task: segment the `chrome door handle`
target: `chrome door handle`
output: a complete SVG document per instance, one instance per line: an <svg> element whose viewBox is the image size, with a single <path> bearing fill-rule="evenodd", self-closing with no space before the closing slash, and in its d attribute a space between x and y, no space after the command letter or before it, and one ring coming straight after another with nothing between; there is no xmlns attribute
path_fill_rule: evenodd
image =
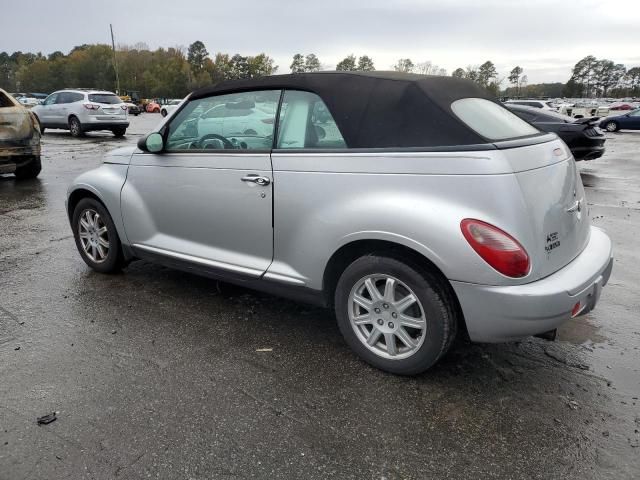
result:
<svg viewBox="0 0 640 480"><path fill-rule="evenodd" d="M269 185L271 181L268 177L262 176L255 174L250 174L246 176L241 178L241 181L254 183L261 186L265 186Z"/></svg>

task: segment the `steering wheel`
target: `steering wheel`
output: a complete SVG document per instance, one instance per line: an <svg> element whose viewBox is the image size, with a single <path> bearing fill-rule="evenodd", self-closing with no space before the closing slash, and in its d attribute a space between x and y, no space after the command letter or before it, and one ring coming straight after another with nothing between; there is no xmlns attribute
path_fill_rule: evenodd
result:
<svg viewBox="0 0 640 480"><path fill-rule="evenodd" d="M216 139L220 140L223 144L225 149L235 149L234 145L226 138L221 135L215 134L208 134L200 138L197 142L192 145L198 149L204 149L204 141L211 139Z"/></svg>

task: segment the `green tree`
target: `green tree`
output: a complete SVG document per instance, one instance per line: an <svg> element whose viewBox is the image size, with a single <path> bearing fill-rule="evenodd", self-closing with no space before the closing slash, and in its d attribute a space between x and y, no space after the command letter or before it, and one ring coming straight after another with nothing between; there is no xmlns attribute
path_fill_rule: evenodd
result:
<svg viewBox="0 0 640 480"><path fill-rule="evenodd" d="M497 77L497 73L496 69L494 65L491 61L487 61L478 68L476 82L485 88L487 88L493 80L494 82Z"/></svg>
<svg viewBox="0 0 640 480"><path fill-rule="evenodd" d="M451 75L452 77L461 78L465 78L465 71L464 69L459 67L454 70Z"/></svg>
<svg viewBox="0 0 640 480"><path fill-rule="evenodd" d="M311 54L306 55L304 65L304 72L315 72L320 71L321 67L320 62L318 58L315 54L311 53Z"/></svg>
<svg viewBox="0 0 640 480"><path fill-rule="evenodd" d="M358 62L356 69L356 70L361 71L374 71L375 69L374 63L372 59L366 55L364 55L359 57Z"/></svg>
<svg viewBox="0 0 640 480"><path fill-rule="evenodd" d="M230 72L231 68L231 57L227 54L217 53L214 60L210 62L206 62L205 67L208 71L211 78L212 83L216 84L231 78Z"/></svg>
<svg viewBox="0 0 640 480"><path fill-rule="evenodd" d="M607 94L612 87L616 87L620 82L624 76L626 72L624 65L620 64L615 64L612 60L604 59L597 61L594 67L594 83L603 97L608 95Z"/></svg>
<svg viewBox="0 0 640 480"><path fill-rule="evenodd" d="M573 84L581 86L581 91L579 95L587 97L591 95L594 82L594 77L597 60L593 55L590 55L585 57L575 64L572 73L570 80L573 80Z"/></svg>
<svg viewBox="0 0 640 480"><path fill-rule="evenodd" d="M352 71L356 70L356 57L352 54L346 57L336 65L336 70L339 71Z"/></svg>
<svg viewBox="0 0 640 480"><path fill-rule="evenodd" d="M305 64L304 57L302 54L298 53L293 56L293 60L290 66L291 72L294 73L303 73L305 70Z"/></svg>
<svg viewBox="0 0 640 480"><path fill-rule="evenodd" d="M520 95L520 76L522 75L523 71L523 69L519 66L515 66L511 71L508 77L508 81L514 86L516 91L516 95Z"/></svg>
<svg viewBox="0 0 640 480"><path fill-rule="evenodd" d="M394 71L400 72L409 73L413 71L414 67L414 63L408 58L402 58L397 61L397 62L393 67Z"/></svg>
<svg viewBox="0 0 640 480"><path fill-rule="evenodd" d="M467 66L466 70L465 71L464 78L474 81L478 81L479 74L477 66Z"/></svg>
<svg viewBox="0 0 640 480"><path fill-rule="evenodd" d="M241 56L240 54L235 54L230 58L229 75L229 79L243 79L250 78L249 58L245 56Z"/></svg>
<svg viewBox="0 0 640 480"><path fill-rule="evenodd" d="M264 53L258 55L253 57L248 57L247 61L248 65L249 77L253 78L271 75L277 71L278 67L274 65L274 60L272 59Z"/></svg>
<svg viewBox="0 0 640 480"><path fill-rule="evenodd" d="M204 69L205 61L209 54L203 42L198 40L193 43L188 47L187 60L190 65L193 72L199 72Z"/></svg>
<svg viewBox="0 0 640 480"><path fill-rule="evenodd" d="M640 67L633 67L626 72L625 79L628 85L631 90L631 95L636 95L640 94Z"/></svg>

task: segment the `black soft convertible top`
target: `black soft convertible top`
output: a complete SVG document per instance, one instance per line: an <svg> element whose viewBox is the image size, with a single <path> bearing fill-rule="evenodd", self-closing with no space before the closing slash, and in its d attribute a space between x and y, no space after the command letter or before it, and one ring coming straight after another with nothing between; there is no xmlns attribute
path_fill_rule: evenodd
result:
<svg viewBox="0 0 640 480"><path fill-rule="evenodd" d="M491 143L462 123L451 110L451 103L458 99L472 97L493 100L489 93L472 81L450 77L432 76L394 72L319 72L311 73L277 75L245 80L228 81L192 92L191 99L203 98L217 94L251 90L282 89L302 90L318 94L326 104L335 120L349 148L428 147L463 145L475 145Z"/></svg>

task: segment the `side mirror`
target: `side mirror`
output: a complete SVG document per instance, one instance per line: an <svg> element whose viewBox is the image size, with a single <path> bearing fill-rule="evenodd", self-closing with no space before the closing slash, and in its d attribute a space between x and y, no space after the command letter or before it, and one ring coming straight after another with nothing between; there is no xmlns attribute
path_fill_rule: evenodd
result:
<svg viewBox="0 0 640 480"><path fill-rule="evenodd" d="M137 144L138 148L143 151L153 153L157 153L161 152L164 148L164 141L161 133L154 132L140 138Z"/></svg>

